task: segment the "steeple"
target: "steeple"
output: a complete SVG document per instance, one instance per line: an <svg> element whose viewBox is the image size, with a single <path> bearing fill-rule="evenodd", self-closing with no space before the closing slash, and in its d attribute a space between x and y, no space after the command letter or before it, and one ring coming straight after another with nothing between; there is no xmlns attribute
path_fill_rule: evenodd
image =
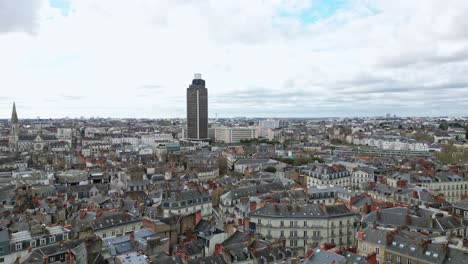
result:
<svg viewBox="0 0 468 264"><path fill-rule="evenodd" d="M10 122L14 124L17 124L18 122L18 118L16 110L15 102L13 102L13 107L12 114Z"/></svg>

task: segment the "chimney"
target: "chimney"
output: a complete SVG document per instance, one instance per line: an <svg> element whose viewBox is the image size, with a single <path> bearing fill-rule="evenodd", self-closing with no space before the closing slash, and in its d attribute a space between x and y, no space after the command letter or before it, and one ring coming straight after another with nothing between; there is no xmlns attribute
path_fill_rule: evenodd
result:
<svg viewBox="0 0 468 264"><path fill-rule="evenodd" d="M366 258L366 263L372 264L376 264L377 262L377 257L375 252L373 252L369 254Z"/></svg>
<svg viewBox="0 0 468 264"><path fill-rule="evenodd" d="M367 202L366 201L363 205L363 210L361 211L365 214L368 214L369 212L369 207L368 209L369 206Z"/></svg>
<svg viewBox="0 0 468 264"><path fill-rule="evenodd" d="M390 231L386 233L386 245L389 246L391 244L394 232L395 231Z"/></svg>
<svg viewBox="0 0 468 264"><path fill-rule="evenodd" d="M133 249L135 246L135 238L134 231L130 232L130 244Z"/></svg>
<svg viewBox="0 0 468 264"><path fill-rule="evenodd" d="M306 254L306 259L308 259L313 256L314 252L314 249L309 249Z"/></svg>
<svg viewBox="0 0 468 264"><path fill-rule="evenodd" d="M361 230L360 229L357 233L358 240L362 241L364 237L364 232Z"/></svg>
<svg viewBox="0 0 468 264"><path fill-rule="evenodd" d="M216 244L215 246L215 250L214 255L218 255L222 253L222 248L220 244Z"/></svg>
<svg viewBox="0 0 468 264"><path fill-rule="evenodd" d="M255 201L251 201L250 204L250 212L252 212L256 211L257 203Z"/></svg>
<svg viewBox="0 0 468 264"><path fill-rule="evenodd" d="M405 223L408 227L411 223L411 217L409 213L410 212L407 212L406 216L406 220Z"/></svg>
<svg viewBox="0 0 468 264"><path fill-rule="evenodd" d="M83 219L86 215L87 213L86 209L81 209L79 213L80 220L81 219Z"/></svg>

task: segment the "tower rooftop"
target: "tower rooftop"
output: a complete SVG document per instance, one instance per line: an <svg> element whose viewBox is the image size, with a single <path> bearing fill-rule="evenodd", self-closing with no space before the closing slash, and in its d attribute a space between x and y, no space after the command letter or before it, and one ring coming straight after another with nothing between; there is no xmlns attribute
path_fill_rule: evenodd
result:
<svg viewBox="0 0 468 264"><path fill-rule="evenodd" d="M10 122L13 123L18 123L18 118L16 108L15 102L13 102L13 107L12 114Z"/></svg>

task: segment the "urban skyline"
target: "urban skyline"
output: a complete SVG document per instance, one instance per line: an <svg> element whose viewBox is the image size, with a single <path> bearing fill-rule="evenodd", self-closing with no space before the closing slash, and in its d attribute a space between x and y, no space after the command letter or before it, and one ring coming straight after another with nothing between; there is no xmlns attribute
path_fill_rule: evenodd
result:
<svg viewBox="0 0 468 264"><path fill-rule="evenodd" d="M0 264L385 264L457 264L468 262L468 0L30 0L0 0Z"/></svg>
<svg viewBox="0 0 468 264"><path fill-rule="evenodd" d="M316 117L373 116L391 113L400 116L466 116L468 58L466 25L467 1L452 1L448 4L437 1L303 1L144 1L96 1L90 0L2 1L2 8L7 11L0 19L0 62L2 94L0 98L0 118L7 118L13 100L21 107L24 117L78 117L83 116L160 118L185 116L185 80L195 72L202 72L210 82L210 117L256 116L265 117Z"/></svg>

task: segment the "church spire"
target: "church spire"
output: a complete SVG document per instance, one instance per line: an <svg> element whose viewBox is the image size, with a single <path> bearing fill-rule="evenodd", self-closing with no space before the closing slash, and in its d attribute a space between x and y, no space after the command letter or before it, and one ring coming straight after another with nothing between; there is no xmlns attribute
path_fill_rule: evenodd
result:
<svg viewBox="0 0 468 264"><path fill-rule="evenodd" d="M18 117L17 115L15 102L13 102L13 107L12 114L10 122L15 124L18 123Z"/></svg>

